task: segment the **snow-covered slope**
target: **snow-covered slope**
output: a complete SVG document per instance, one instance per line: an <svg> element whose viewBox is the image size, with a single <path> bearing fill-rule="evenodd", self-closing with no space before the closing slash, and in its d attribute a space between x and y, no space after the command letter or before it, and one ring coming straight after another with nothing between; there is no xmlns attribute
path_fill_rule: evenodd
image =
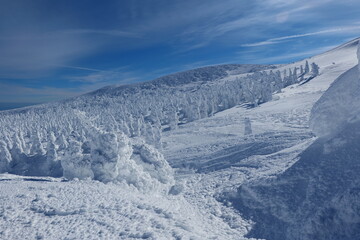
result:
<svg viewBox="0 0 360 240"><path fill-rule="evenodd" d="M286 209L287 196L292 196L292 189L276 183L285 194L278 200L285 203L280 206L265 192L255 196L269 197L258 205L244 189L254 189L264 183L272 183L277 176L295 175L310 164L315 169L319 169L319 176L328 177L328 172L340 180L348 170L336 156L356 150L358 139L350 130L350 126L333 139L317 140L309 126L310 113L314 105L336 79L357 64L356 47L358 39L328 52L297 63L279 66L262 66L236 65L211 67L172 75L147 83L130 86L109 87L68 101L10 111L0 112L0 168L4 171L24 175L40 175L44 177L21 177L5 174L0 178L0 197L3 202L0 206L0 239L66 239L246 239L245 235L249 232L254 236L274 238L269 222L283 226L277 233L282 234L284 229L291 229L290 224L271 218L261 218L262 214L269 214L275 208L286 219L300 219L296 213L289 214ZM356 184L322 204L321 210L311 217L318 223L335 210L334 221L324 221L336 229L343 228L348 237L359 221L353 213L357 208ZM316 76L309 72L295 77L288 72L306 64L306 60L310 63L314 62L320 66L320 75ZM317 239L324 239L332 233L320 230L329 229L322 224L309 225L303 224L302 232L323 234ZM313 185L313 189L326 189L332 186L320 183L312 170L305 174ZM313 114L311 119L322 118L334 109L330 107L325 111L316 111L319 115ZM323 192L312 194L311 189L304 196L321 199ZM343 139L351 138L356 141L343 145ZM266 211L254 214L252 206ZM333 149L333 153L322 153L324 145L328 152ZM75 180L69 181L64 178L51 178L62 176ZM332 86L342 85L338 79ZM322 109L321 99L316 106ZM341 189L345 182L335 186ZM246 206L247 200L255 205ZM357 165L348 163L356 170ZM311 157L315 154L320 156L315 159ZM327 165L325 159L333 164ZM266 185L270 190L273 185Z"/></svg>
<svg viewBox="0 0 360 240"><path fill-rule="evenodd" d="M320 138L299 155L299 160L292 166L274 179L268 178L255 181L242 185L235 194L229 194L227 197L244 216L253 220L256 224L249 236L266 238L270 240L301 239L307 240L320 239L338 239L347 240L360 238L360 206L358 185L360 181L359 175L360 167L360 114L359 110L360 98L360 73L357 65L340 76L316 103L312 110L310 122L313 130Z"/></svg>

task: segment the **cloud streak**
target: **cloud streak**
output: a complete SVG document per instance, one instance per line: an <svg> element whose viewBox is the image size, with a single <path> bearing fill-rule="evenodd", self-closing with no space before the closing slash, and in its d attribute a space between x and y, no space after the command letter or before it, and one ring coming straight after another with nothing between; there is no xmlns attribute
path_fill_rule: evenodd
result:
<svg viewBox="0 0 360 240"><path fill-rule="evenodd" d="M360 30L360 26L354 26L350 27L345 27L335 28L319 31L301 34L298 34L280 37L268 39L267 40L253 43L245 44L240 45L243 47L252 47L268 45L274 44L278 44L282 42L287 40L305 37L333 33L349 31L354 30Z"/></svg>
<svg viewBox="0 0 360 240"><path fill-rule="evenodd" d="M141 38L142 36L142 34L134 32L123 31L114 29L112 30L105 30L87 29L69 29L71 30L67 30L59 31L66 34L90 34L107 35L117 37L136 38Z"/></svg>
<svg viewBox="0 0 360 240"><path fill-rule="evenodd" d="M19 86L20 85L4 83L0 83L0 102L14 102L23 103L27 102L32 103L38 103L59 100L75 96L80 94L77 88L64 88L44 87L40 88Z"/></svg>
<svg viewBox="0 0 360 240"><path fill-rule="evenodd" d="M97 69L93 68L81 67L77 66L61 65L49 65L51 66L63 68L67 68L71 69L82 70L94 72L112 72L110 71Z"/></svg>

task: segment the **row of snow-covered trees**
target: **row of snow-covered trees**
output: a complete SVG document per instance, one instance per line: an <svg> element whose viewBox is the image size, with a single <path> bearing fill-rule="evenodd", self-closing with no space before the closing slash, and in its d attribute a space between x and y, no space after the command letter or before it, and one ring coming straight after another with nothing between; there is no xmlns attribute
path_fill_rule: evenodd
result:
<svg viewBox="0 0 360 240"><path fill-rule="evenodd" d="M61 104L52 104L45 108L41 107L30 108L22 111L15 111L11 114L0 114L0 173L7 172L20 175L64 177L71 179L76 178L84 179L89 178L105 182L114 181L125 182L141 190L165 189L173 184L173 174L171 168L160 153L154 148L140 140L132 141L122 132L111 127L96 126L87 118L85 113L78 110L70 109Z"/></svg>
<svg viewBox="0 0 360 240"><path fill-rule="evenodd" d="M300 65L300 68L296 67L292 69L284 70L283 74L284 78L284 87L297 83L303 83L309 81L315 77L319 75L319 67L315 62L311 63L311 68L307 60L304 65L306 66Z"/></svg>
<svg viewBox="0 0 360 240"><path fill-rule="evenodd" d="M131 137L141 136L146 138L147 142L160 146L161 132L165 130L176 129L180 124L211 116L218 112L232 107L239 104L246 103L253 106L266 102L272 99L272 94L279 91L283 88L292 84L305 82L319 74L318 67L314 62L310 67L307 61L304 66L299 66L281 72L272 70L260 71L246 75L232 76L215 81L190 83L178 86L152 86L150 82L145 86L140 85L132 87L128 87L106 91L105 93L88 95L79 98L75 101L69 103L71 107L80 109L86 113L88 118L92 119L98 125L106 125L109 127L119 129Z"/></svg>

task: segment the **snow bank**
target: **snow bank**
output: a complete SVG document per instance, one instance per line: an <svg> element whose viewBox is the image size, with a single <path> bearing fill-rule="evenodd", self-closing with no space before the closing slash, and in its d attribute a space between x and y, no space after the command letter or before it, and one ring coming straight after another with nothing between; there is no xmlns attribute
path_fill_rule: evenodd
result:
<svg viewBox="0 0 360 240"><path fill-rule="evenodd" d="M320 137L299 156L299 160L282 174L275 178L262 180L245 184L238 188L237 193L225 195L241 213L245 217L250 219L256 223L249 234L250 237L263 238L270 240L285 240L289 239L308 240L316 239L321 240L347 240L360 239L360 191L359 187L360 181L360 111L360 76L358 67L356 66L338 78L314 106L311 117L311 126L315 133Z"/></svg>

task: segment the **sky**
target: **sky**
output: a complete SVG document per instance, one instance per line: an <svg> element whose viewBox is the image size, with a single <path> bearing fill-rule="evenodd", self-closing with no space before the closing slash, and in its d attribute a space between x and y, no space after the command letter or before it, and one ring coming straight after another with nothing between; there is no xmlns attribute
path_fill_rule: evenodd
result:
<svg viewBox="0 0 360 240"><path fill-rule="evenodd" d="M118 84L127 84L151 80L163 75L208 65L232 63L248 64L253 63L264 64L288 63L326 51L338 45L360 36L360 0L314 0L310 1L288 0L121 0L96 1L92 0L63 0L59 1L43 0L0 0L0 110L68 98L109 85Z"/></svg>

